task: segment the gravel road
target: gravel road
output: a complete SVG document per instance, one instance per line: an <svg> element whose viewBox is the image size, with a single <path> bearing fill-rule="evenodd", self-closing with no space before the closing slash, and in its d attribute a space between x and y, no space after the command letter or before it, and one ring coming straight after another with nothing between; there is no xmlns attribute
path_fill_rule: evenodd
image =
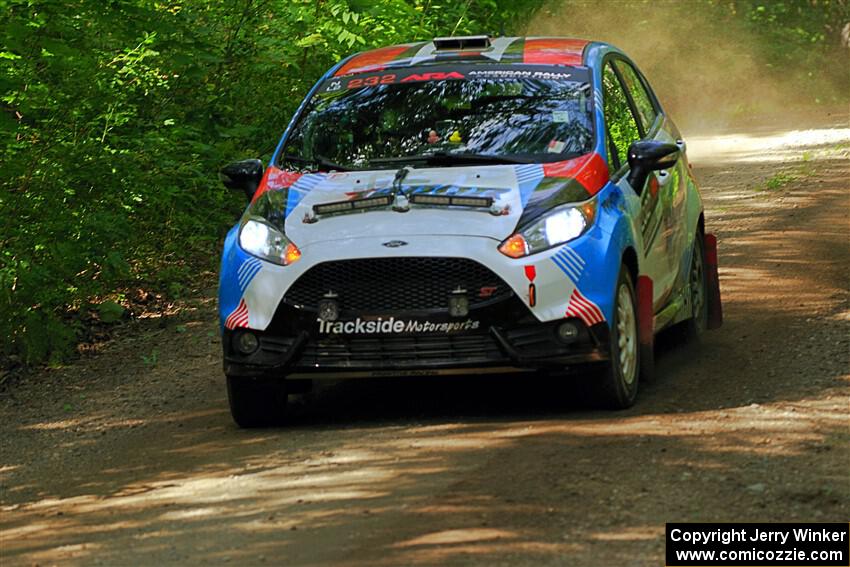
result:
<svg viewBox="0 0 850 567"><path fill-rule="evenodd" d="M66 367L44 370L0 394L0 557L3 565L161 565L165 564L302 565L663 565L665 521L847 521L850 516L850 180L850 129L846 120L828 129L786 132L776 126L689 140L691 158L706 199L708 228L719 236L726 325L696 343L682 341L675 330L659 337L658 380L644 386L635 408L620 412L589 411L580 404L568 380L499 377L362 380L326 384L296 402L287 428L253 431L237 430L227 413L213 299L198 299L169 320L141 322L99 351Z"/></svg>

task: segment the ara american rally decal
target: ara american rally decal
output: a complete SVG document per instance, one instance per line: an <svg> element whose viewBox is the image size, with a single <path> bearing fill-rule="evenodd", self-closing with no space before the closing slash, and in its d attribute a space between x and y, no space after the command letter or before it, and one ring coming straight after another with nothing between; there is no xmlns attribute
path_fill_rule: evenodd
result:
<svg viewBox="0 0 850 567"><path fill-rule="evenodd" d="M456 65L440 65L424 68L403 68L362 73L355 75L330 77L320 84L318 92L322 97L332 97L339 93L347 90L388 85L414 83L431 81L472 80L478 79L497 80L557 80L580 84L589 83L589 74L586 69L572 67L554 68L550 66L531 65L520 67L508 65L489 65L484 70L471 65L465 65L460 62Z"/></svg>

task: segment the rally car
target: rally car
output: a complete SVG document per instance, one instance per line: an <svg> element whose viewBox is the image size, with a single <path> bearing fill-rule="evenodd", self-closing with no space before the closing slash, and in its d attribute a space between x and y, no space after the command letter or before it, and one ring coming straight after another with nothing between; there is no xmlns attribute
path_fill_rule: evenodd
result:
<svg viewBox="0 0 850 567"><path fill-rule="evenodd" d="M684 140L637 67L624 53L609 44L569 39L474 36L399 45L353 55L326 72L296 111L267 167L258 160L239 161L221 170L225 186L244 191L251 201L238 224L226 236L221 268L219 303L225 373L231 414L240 427L271 425L282 417L287 395L317 378L555 371L590 365L590 387L597 401L616 409L634 404L640 377L651 375L654 333L675 323L696 334L721 322L715 239L706 233L701 197L686 159Z"/></svg>

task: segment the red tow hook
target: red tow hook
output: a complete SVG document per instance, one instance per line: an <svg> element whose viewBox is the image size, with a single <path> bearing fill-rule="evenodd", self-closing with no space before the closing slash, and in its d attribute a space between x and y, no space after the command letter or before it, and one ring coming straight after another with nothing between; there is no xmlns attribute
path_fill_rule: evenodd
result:
<svg viewBox="0 0 850 567"><path fill-rule="evenodd" d="M639 276L637 280L637 303L638 331L641 377L648 381L653 378L655 365L654 358L654 324L653 301L653 280L647 276Z"/></svg>
<svg viewBox="0 0 850 567"><path fill-rule="evenodd" d="M707 326L708 329L717 329L722 325L723 319L718 267L717 237L713 234L705 234L704 239L705 262L707 286L707 298L708 303Z"/></svg>

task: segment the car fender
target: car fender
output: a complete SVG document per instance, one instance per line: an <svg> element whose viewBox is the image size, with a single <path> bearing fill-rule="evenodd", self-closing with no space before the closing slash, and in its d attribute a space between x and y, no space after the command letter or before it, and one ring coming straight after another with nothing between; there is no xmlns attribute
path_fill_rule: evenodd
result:
<svg viewBox="0 0 850 567"><path fill-rule="evenodd" d="M635 250L637 259L641 256L633 220L633 205L619 186L609 182L598 195L597 217L593 227L587 234L575 242L572 247L586 262L581 276L576 283L582 294L599 306L610 326L613 319L615 288L624 255L629 248Z"/></svg>

